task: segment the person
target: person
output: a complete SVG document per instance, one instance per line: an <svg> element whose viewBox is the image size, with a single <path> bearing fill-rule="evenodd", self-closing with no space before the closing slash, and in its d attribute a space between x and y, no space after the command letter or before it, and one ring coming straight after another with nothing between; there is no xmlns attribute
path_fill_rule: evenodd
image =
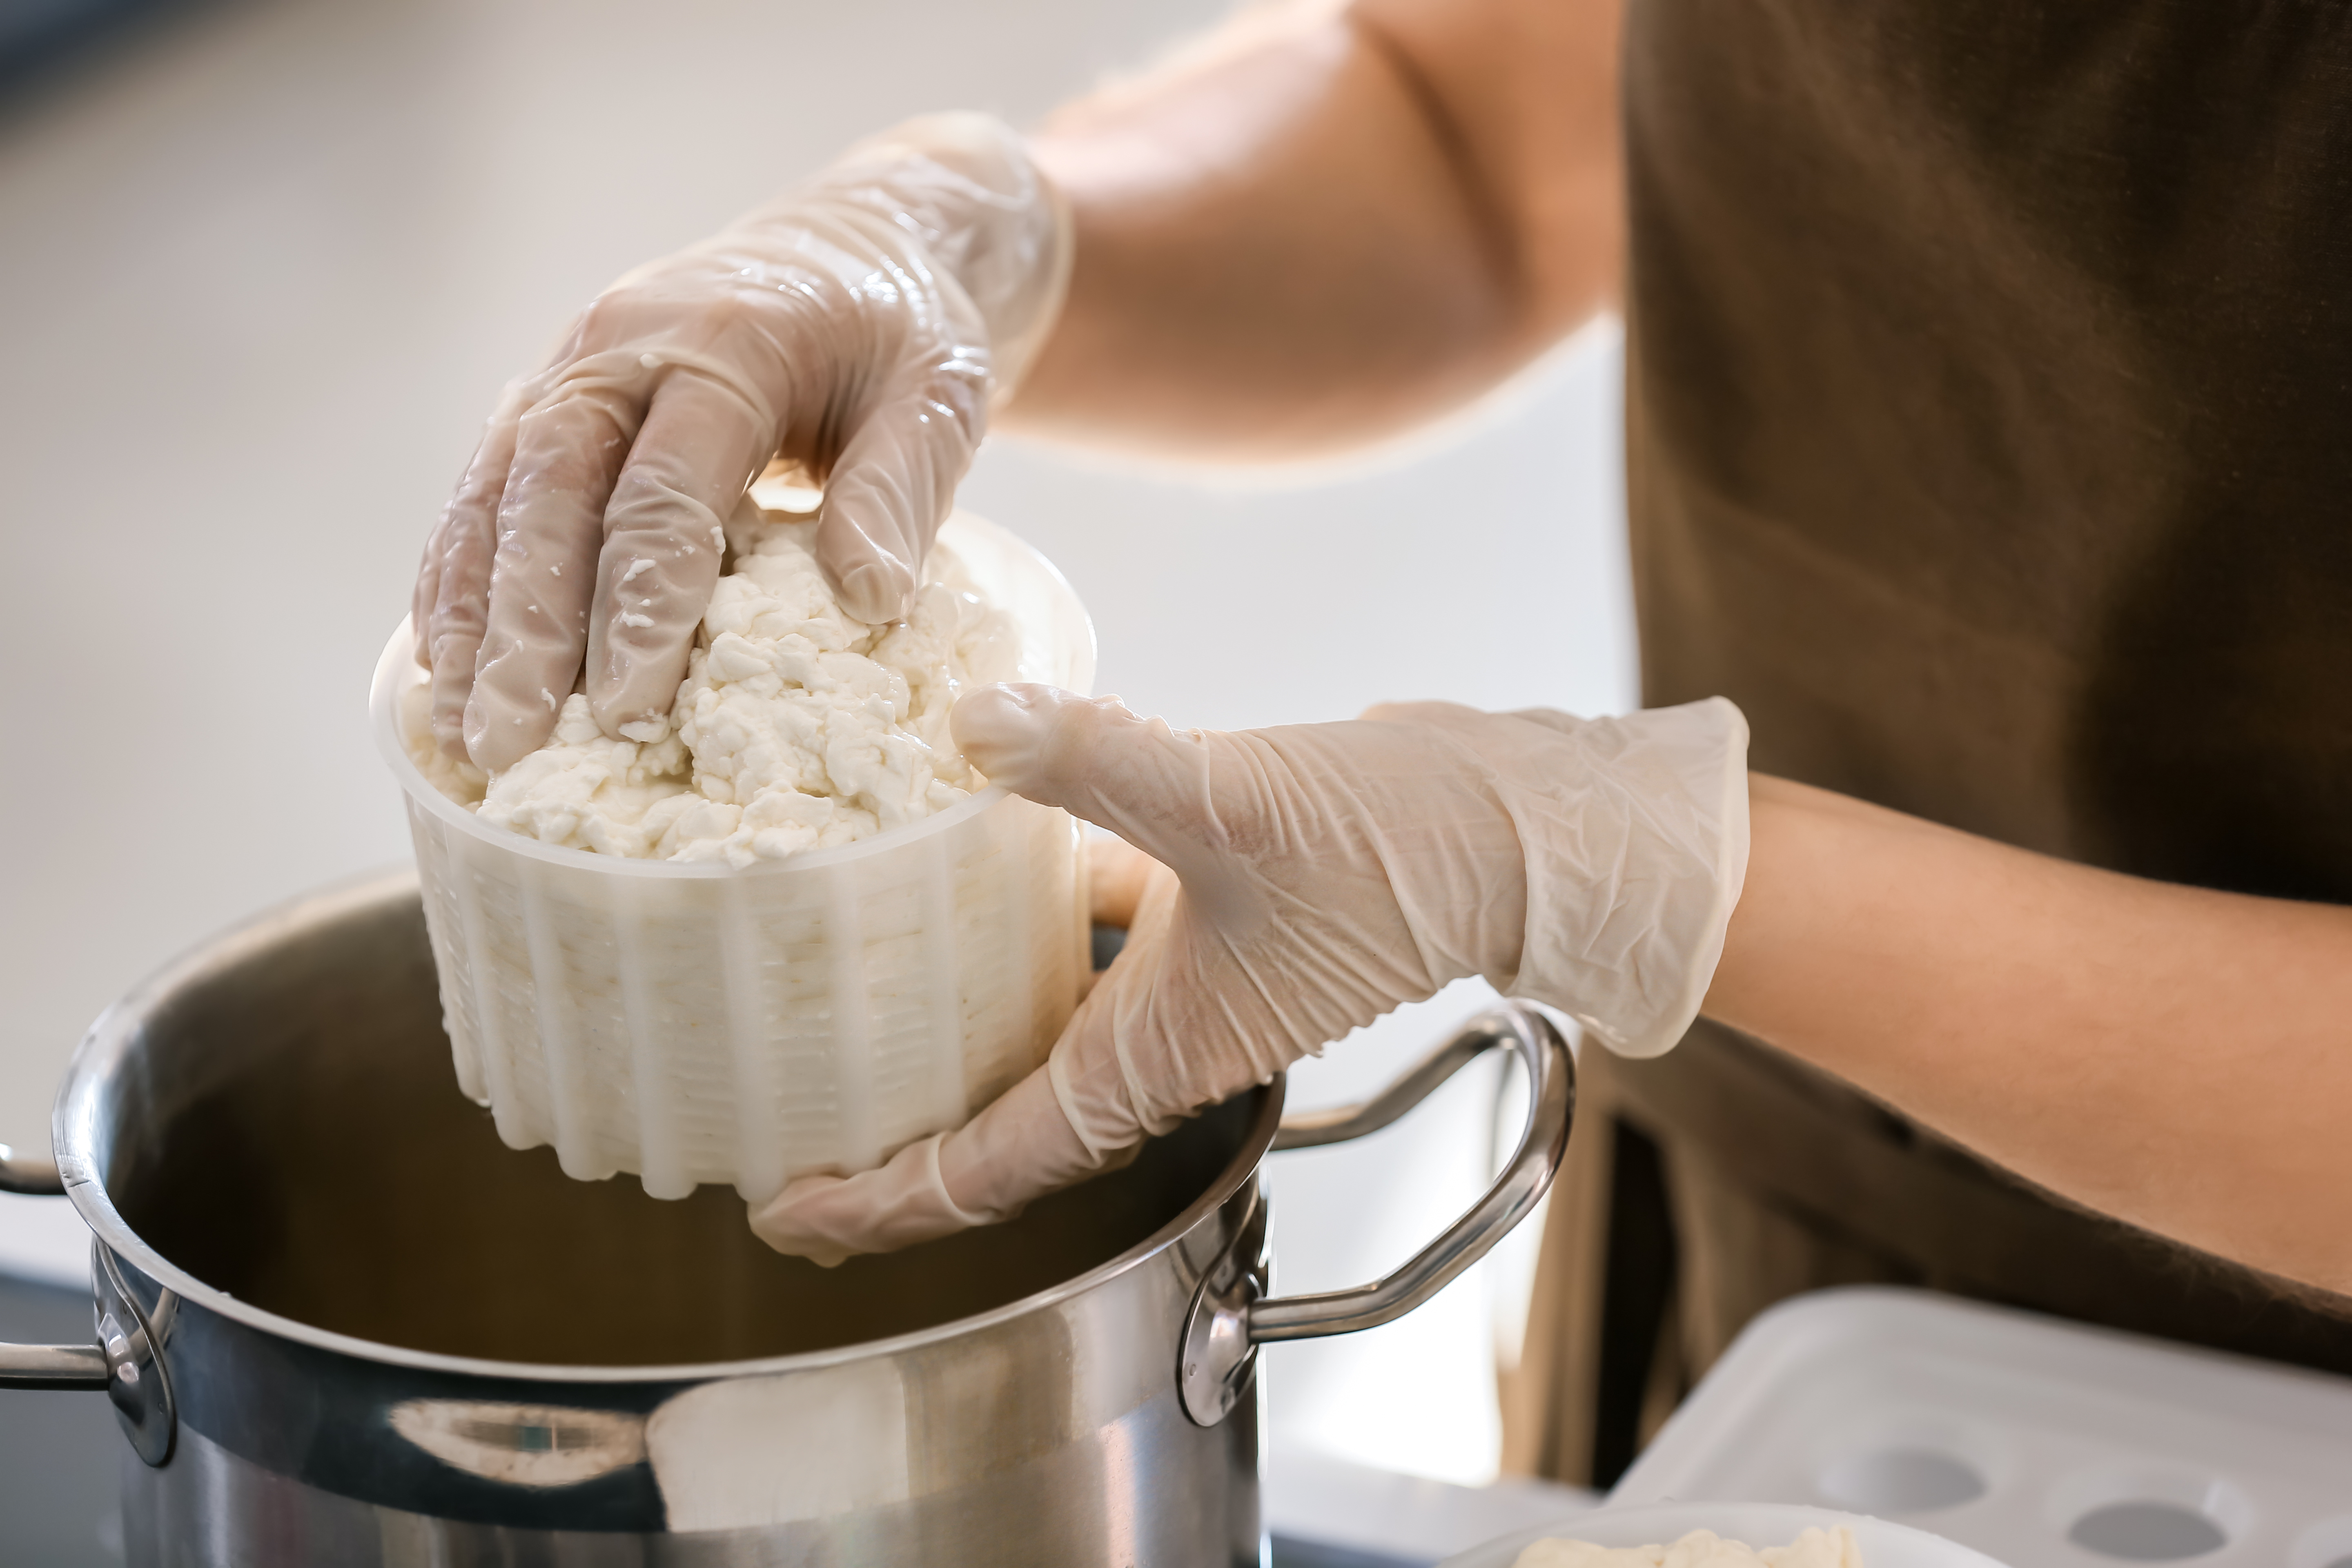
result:
<svg viewBox="0 0 2352 1568"><path fill-rule="evenodd" d="M1646 709L1612 720L1415 704L1340 722L1218 735L1034 687L967 696L954 733L986 774L1116 832L1097 900L1134 934L1042 1068L968 1125L850 1179L806 1178L751 1217L772 1245L826 1259L1000 1218L1393 1006L1469 973L1577 1016L1618 1152L1590 1169L1618 1211L1582 1256L1621 1271L1665 1235L1685 1377L1778 1295L1839 1279L1904 1279L2350 1372L2352 1138L2352 533L2336 515L2351 473L2351 136L2336 89L2352 43L2321 11L2108 0L2059 13L2019 0L1890 0L1864 13L1811 0L1359 0L1249 12L1163 68L1067 108L1029 142L976 115L911 121L702 245L630 274L588 309L551 365L511 387L427 550L415 606L442 743L495 769L535 745L576 680L611 733L657 731L719 563L713 526L774 458L823 474L823 563L855 615L895 615L985 426L1198 459L1281 459L1381 439L1475 398L1600 310L1624 310L1630 510ZM1592 1410L1541 1414L1547 1468L1600 1472Z"/></svg>

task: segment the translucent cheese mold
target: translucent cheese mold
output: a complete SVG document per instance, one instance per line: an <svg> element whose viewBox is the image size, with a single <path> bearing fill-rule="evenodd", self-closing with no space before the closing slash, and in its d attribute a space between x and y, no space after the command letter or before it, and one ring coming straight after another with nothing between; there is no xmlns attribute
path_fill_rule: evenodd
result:
<svg viewBox="0 0 2352 1568"><path fill-rule="evenodd" d="M551 1144L566 1174L589 1181L633 1172L654 1197L682 1198L701 1183L726 1183L757 1204L801 1173L867 1170L912 1141L954 1127L1037 1065L1073 1010L1088 962L1085 864L1076 821L992 785L921 822L845 847L745 868L627 859L553 847L487 824L435 788L411 760L400 730L404 693L425 680L404 621L375 668L370 714L378 744L404 793L458 1086L492 1112L500 1138L517 1150ZM1090 692L1096 655L1092 625L1065 578L1037 552L1001 528L960 512L943 529L984 598L1012 616L1021 630L1020 678Z"/></svg>

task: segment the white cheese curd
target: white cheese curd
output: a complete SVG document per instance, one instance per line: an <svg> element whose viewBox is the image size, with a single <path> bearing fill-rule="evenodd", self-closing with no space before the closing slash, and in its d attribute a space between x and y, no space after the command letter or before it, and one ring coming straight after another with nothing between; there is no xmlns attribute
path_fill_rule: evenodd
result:
<svg viewBox="0 0 2352 1568"><path fill-rule="evenodd" d="M1851 1531L1842 1526L1832 1529L1808 1528L1790 1546L1758 1549L1703 1530L1690 1532L1670 1545L1611 1548L1574 1540L1552 1539L1538 1542L1524 1550L1516 1560L1513 1568L1862 1568L1861 1553Z"/></svg>
<svg viewBox="0 0 2352 1568"><path fill-rule="evenodd" d="M1009 616L982 602L950 545L935 547L911 611L903 622L869 626L843 612L812 553L815 523L746 508L727 531L732 557L704 616L685 679L667 722L628 740L604 736L578 690L562 700L555 732L541 749L491 777L438 752L419 711L404 727L415 762L436 788L495 825L544 842L610 856L749 865L848 843L919 820L964 798L983 784L953 745L948 714L965 689L1016 675L1017 640Z"/></svg>

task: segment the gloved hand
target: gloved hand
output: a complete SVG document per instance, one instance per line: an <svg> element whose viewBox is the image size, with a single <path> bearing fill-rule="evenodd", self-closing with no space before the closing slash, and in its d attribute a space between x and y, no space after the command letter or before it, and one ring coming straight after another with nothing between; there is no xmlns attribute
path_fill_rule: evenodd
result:
<svg viewBox="0 0 2352 1568"><path fill-rule="evenodd" d="M1559 1005L1611 1049L1643 1057L1669 1049L1695 1017L1717 963L1747 860L1746 722L1726 700L1589 721L1549 710L1496 715L1437 702L1382 708L1349 722L1228 733L1183 731L1043 686L975 690L953 712L957 744L991 780L1108 828L1165 867L1144 889L1125 950L1079 1008L1044 1066L957 1131L908 1146L880 1169L848 1178L803 1177L751 1215L753 1230L777 1249L829 1263L1012 1217L1028 1202L1117 1163L1137 1145L1397 1006L1475 973L1507 993Z"/></svg>
<svg viewBox="0 0 2352 1568"><path fill-rule="evenodd" d="M985 115L919 119L857 147L807 187L688 249L622 278L588 308L549 367L509 386L426 549L412 604L419 659L433 672L433 724L441 747L489 771L506 767L543 742L585 662L591 710L608 734L659 739L722 560L721 523L772 458L795 461L824 481L817 553L851 615L873 622L898 617L984 428L988 404L1015 383L1056 315L1071 252L1066 214L1014 133Z"/></svg>

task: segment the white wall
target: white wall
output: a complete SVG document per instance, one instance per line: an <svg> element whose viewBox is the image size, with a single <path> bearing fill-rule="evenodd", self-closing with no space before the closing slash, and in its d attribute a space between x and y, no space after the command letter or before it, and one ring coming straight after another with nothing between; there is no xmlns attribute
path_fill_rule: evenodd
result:
<svg viewBox="0 0 2352 1568"><path fill-rule="evenodd" d="M595 0L278 0L205 12L0 113L0 700L13 762L1 771L0 1141L41 1147L55 1079L87 1020L147 969L223 924L319 882L405 856L399 810L362 732L362 695L376 648L403 611L417 547L502 380L541 357L567 315L619 269L705 232L862 132L925 108L977 105L1024 121L1216 14L1218 0L868 0L857 5ZM1622 706L1632 688L1615 467L1613 345L1604 334L1570 350L1468 428L1351 473L1273 486L1122 473L1036 448L992 444L966 488L969 503L1026 533L1065 567L1098 619L1104 689L1182 723L1225 726L1342 716L1378 698L1447 696L1485 705ZM1471 1280L1400 1325L1344 1343L1273 1352L1277 1427L1362 1458L1464 1479L1492 1467L1485 1284ZM1352 1150L1286 1157L1275 1211L1285 1289L1346 1283L1400 1258L1476 1190L1486 1113L1466 1085L1416 1126ZM1443 1002L1301 1073L1301 1093L1347 1099L1468 1007ZM79 1243L57 1205L0 1199L0 1262L79 1273Z"/></svg>

